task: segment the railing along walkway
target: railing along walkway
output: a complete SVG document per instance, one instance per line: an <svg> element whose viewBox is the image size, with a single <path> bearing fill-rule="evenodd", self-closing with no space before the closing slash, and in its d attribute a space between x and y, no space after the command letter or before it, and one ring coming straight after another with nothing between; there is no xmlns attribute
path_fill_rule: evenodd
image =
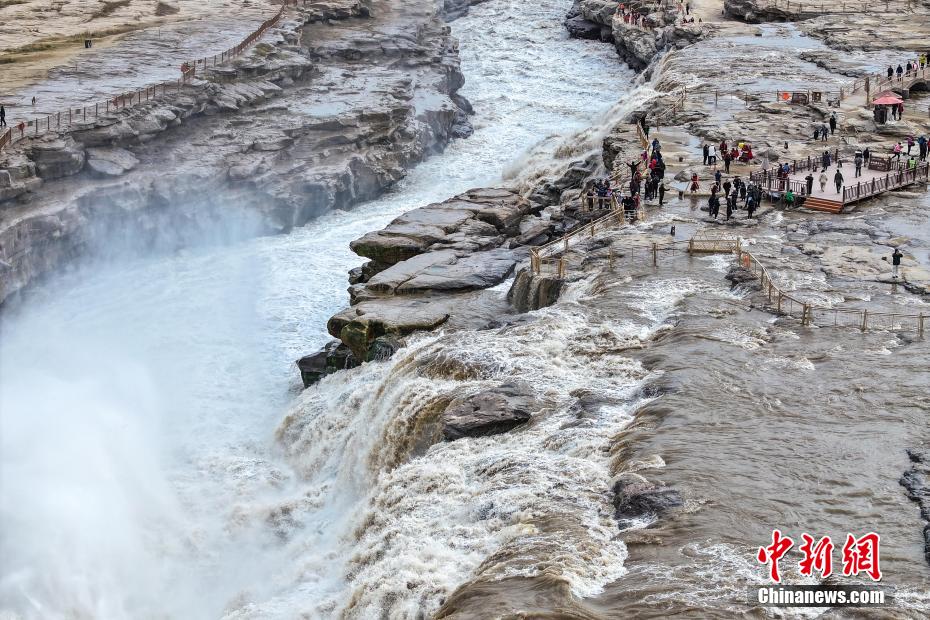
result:
<svg viewBox="0 0 930 620"><path fill-rule="evenodd" d="M882 12L887 13L893 9L898 10L911 10L915 4L907 0L891 0L824 2L814 2L791 0L770 0L760 8L772 10L776 9L800 18L806 16L814 16L828 14L852 14L873 12L878 13Z"/></svg>
<svg viewBox="0 0 930 620"><path fill-rule="evenodd" d="M930 81L930 66L925 65L921 67L912 67L911 71L905 71L900 76L895 73L890 77L885 74L878 73L856 79L852 85L842 90L847 98L854 94L863 94L865 107L871 107L871 100L882 92L908 89L916 83L925 83Z"/></svg>
<svg viewBox="0 0 930 620"><path fill-rule="evenodd" d="M196 73L221 64L241 54L249 48L271 28L278 23L289 6L307 5L307 0L285 0L279 10L237 45L214 56L188 61L181 66L181 76L177 80L159 83L119 94L102 101L80 107L76 107L30 120L20 122L6 129L0 136L0 149L27 136L36 136L43 132L66 132L76 128L87 128L88 124L119 110L146 102L171 92L180 92L183 85L189 83Z"/></svg>
<svg viewBox="0 0 930 620"><path fill-rule="evenodd" d="M870 311L866 309L843 308L819 306L801 299L777 285L766 267L755 255L743 248L740 238L710 235L702 231L688 240L664 243L653 242L649 245L632 245L625 249L631 261L640 256L651 260L653 266L659 266L659 257L681 252L691 255L703 253L734 253L738 264L747 269L759 280L762 292L777 314L800 319L802 326L837 327L854 327L864 331L871 329L894 331L916 331L918 337L924 338L926 321L930 315ZM545 248L557 248L567 252L570 240L583 233L578 229L558 240L537 248L531 248L531 269L534 274L540 274L547 261L556 267L556 277L563 279L566 274L565 256L545 258L541 256L539 251ZM608 264L612 268L616 259L611 247L608 251ZM584 227L593 237L596 227Z"/></svg>
<svg viewBox="0 0 930 620"><path fill-rule="evenodd" d="M820 306L801 300L777 286L763 263L751 253L738 247L736 251L738 263L745 268L750 270L760 281L762 291L777 313L801 319L802 326L819 325L817 326L855 327L863 331L870 329L881 329L891 331L916 331L918 336L924 338L925 322L930 316L922 313L915 314L876 312L865 309L855 309ZM827 320L816 322L815 317Z"/></svg>

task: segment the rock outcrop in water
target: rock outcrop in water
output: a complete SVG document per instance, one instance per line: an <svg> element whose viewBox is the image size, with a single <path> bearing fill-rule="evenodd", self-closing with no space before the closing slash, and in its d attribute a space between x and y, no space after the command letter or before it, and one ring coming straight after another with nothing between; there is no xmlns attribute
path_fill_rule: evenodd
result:
<svg viewBox="0 0 930 620"><path fill-rule="evenodd" d="M469 307L472 294L501 283L512 274L517 263L527 256L526 244L543 242L549 238L554 222L539 217L543 206L507 189L475 189L443 202L415 209L397 218L382 230L369 233L351 243L354 252L371 260L349 276L353 283L349 290L352 306L331 318L326 326L330 334L344 343L358 360L370 359L370 346L381 336L401 337L417 331L433 330L453 318L466 322L487 322L488 317L482 309Z"/></svg>
<svg viewBox="0 0 930 620"><path fill-rule="evenodd" d="M532 387L526 384L514 383L491 388L472 395L453 400L441 415L442 431L444 438L451 441L465 437L475 437L503 433L527 422L541 408L533 393Z"/></svg>
<svg viewBox="0 0 930 620"><path fill-rule="evenodd" d="M913 467L903 474L899 482L907 491L908 497L920 507L920 514L925 524L922 531L926 561L930 565L930 451L916 449L908 449L907 453Z"/></svg>
<svg viewBox="0 0 930 620"><path fill-rule="evenodd" d="M135 245L183 245L204 233L215 234L216 221L258 215L252 234L284 232L322 213L373 198L400 179L410 166L471 130L466 115L471 106L456 94L463 81L458 65L457 44L441 17L443 7L458 16L471 2L330 0L298 9L244 56L207 72L179 91L80 124L71 134L30 137L0 154L0 302L65 261L97 251L108 231L119 230L122 237L138 236ZM181 240L157 239L166 230L176 231Z"/></svg>

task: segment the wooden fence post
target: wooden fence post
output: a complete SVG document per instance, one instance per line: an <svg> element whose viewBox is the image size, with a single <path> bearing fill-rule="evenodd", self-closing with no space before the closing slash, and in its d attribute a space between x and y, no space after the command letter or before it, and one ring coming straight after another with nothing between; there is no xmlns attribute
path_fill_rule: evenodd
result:
<svg viewBox="0 0 930 620"><path fill-rule="evenodd" d="M863 310L861 326L860 327L863 332L867 330L868 312L868 310Z"/></svg>
<svg viewBox="0 0 930 620"><path fill-rule="evenodd" d="M653 242L652 245L653 267L657 266L657 250L658 250L656 242Z"/></svg>

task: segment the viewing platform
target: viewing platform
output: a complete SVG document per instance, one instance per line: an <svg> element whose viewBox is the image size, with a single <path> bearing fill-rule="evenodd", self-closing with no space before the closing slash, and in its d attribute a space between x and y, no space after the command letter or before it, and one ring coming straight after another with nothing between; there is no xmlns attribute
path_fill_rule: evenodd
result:
<svg viewBox="0 0 930 620"><path fill-rule="evenodd" d="M915 166L909 167L904 155L898 163L893 157L881 158L873 156L862 168L861 175L856 178L854 164L848 161L840 164L832 163L825 171L820 165L819 159L811 158L789 162L790 172L787 177L779 177L776 168L766 171L759 171L750 173L750 181L760 186L772 200L782 200L785 193L790 189L796 198L796 203L808 209L840 214L846 207L866 199L920 182L927 182L930 169L927 162L917 162ZM843 177L843 184L838 192L834 180L838 168ZM827 182L822 190L819 180L821 172L826 172ZM806 176L814 176L812 191L808 192Z"/></svg>

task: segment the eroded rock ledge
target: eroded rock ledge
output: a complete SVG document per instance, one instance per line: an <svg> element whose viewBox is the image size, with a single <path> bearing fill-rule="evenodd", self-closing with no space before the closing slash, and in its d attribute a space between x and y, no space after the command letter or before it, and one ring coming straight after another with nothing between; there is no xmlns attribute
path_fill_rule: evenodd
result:
<svg viewBox="0 0 930 620"><path fill-rule="evenodd" d="M375 197L403 177L406 170L456 137L469 135L468 103L456 94L464 80L459 68L457 44L442 18L443 12L458 16L475 0L369 0L328 0L297 9L246 55L199 77L181 90L88 122L66 135L49 135L22 141L0 155L0 302L63 263L104 250L115 232L139 246L181 246L196 241L205 231L215 236L282 233L322 213ZM231 221L250 220L247 233Z"/></svg>

